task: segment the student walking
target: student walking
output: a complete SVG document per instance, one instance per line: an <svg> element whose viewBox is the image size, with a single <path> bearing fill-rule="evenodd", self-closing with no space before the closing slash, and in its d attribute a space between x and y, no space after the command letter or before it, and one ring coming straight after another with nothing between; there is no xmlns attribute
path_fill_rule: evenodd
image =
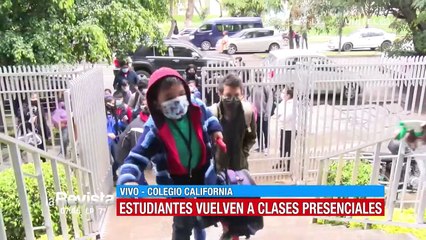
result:
<svg viewBox="0 0 426 240"><path fill-rule="evenodd" d="M144 179L143 171L152 159L157 169L157 182L164 184L189 185L204 185L206 177L213 170L210 138L217 140L222 139L222 128L217 119L207 109L203 102L191 96L189 87L177 71L169 68L160 68L151 75L147 95L147 104L151 115L145 124L143 132L137 144L132 150L121 168L118 184L134 184ZM172 240L189 240L197 221L195 217L174 216L173 221L173 229Z"/></svg>

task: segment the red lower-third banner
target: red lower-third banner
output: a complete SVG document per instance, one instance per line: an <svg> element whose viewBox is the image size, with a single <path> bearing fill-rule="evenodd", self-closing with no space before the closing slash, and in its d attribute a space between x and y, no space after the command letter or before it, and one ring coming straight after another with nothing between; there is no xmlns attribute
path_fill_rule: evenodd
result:
<svg viewBox="0 0 426 240"><path fill-rule="evenodd" d="M118 198L116 206L116 214L119 216L384 216L384 199L237 199L235 198L217 199L140 199Z"/></svg>

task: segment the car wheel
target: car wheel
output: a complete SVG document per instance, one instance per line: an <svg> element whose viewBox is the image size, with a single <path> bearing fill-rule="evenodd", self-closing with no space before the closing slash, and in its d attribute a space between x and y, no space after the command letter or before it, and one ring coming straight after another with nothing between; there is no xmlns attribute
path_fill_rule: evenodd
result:
<svg viewBox="0 0 426 240"><path fill-rule="evenodd" d="M381 47L381 51L385 51L389 49L392 45L393 44L389 41L385 41L381 44L380 49Z"/></svg>
<svg viewBox="0 0 426 240"><path fill-rule="evenodd" d="M203 41L201 44L201 49L205 51L206 51L210 50L211 46L211 43L208 41Z"/></svg>
<svg viewBox="0 0 426 240"><path fill-rule="evenodd" d="M139 77L144 78L144 76L147 78L149 78L151 74L148 72L144 70L137 70L136 72Z"/></svg>
<svg viewBox="0 0 426 240"><path fill-rule="evenodd" d="M348 86L345 87L344 90L343 94L346 100L351 100L355 99L356 95L361 92L360 89L360 88L357 84L353 83Z"/></svg>
<svg viewBox="0 0 426 240"><path fill-rule="evenodd" d="M236 45L232 44L230 44L228 48L228 49L227 53L231 55L236 53L237 52L237 48Z"/></svg>
<svg viewBox="0 0 426 240"><path fill-rule="evenodd" d="M280 49L280 46L276 43L272 43L269 47L269 51L272 51Z"/></svg>
<svg viewBox="0 0 426 240"><path fill-rule="evenodd" d="M350 43L346 43L342 46L342 50L345 51L351 51L353 47L354 46Z"/></svg>

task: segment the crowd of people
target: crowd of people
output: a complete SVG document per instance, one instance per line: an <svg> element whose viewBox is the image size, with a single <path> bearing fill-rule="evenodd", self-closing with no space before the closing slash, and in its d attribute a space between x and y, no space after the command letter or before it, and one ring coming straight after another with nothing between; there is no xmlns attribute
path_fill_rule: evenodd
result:
<svg viewBox="0 0 426 240"><path fill-rule="evenodd" d="M248 102L243 82L238 74L229 74L221 80L218 89L219 101L207 108L200 93L200 80L194 65L189 65L183 77L173 69L161 68L153 73L149 79L138 77L134 78L135 72L123 62L121 71L114 80L114 91L105 88L105 102L109 145L113 164L113 176L117 184L148 184L143 170L155 167L156 183L162 185L193 185L216 184L216 173L227 168L236 171L249 168L248 159L251 150L261 134L264 142L259 144L259 150L268 151L268 121L272 111L272 92L265 91L261 88L249 92L256 104ZM183 217L175 216L173 220L173 239L189 240L193 230L197 240L205 239L205 232L195 217ZM222 221L223 231L222 239L239 239L228 234L231 225ZM290 111L282 112L279 105L276 112L280 119L289 121ZM223 141L227 147L227 152L219 151L215 146L218 141ZM291 89L286 89L283 102L289 103L292 95ZM287 130L283 129L281 135L287 136ZM256 108L263 109L259 113ZM282 151L288 151L287 147Z"/></svg>

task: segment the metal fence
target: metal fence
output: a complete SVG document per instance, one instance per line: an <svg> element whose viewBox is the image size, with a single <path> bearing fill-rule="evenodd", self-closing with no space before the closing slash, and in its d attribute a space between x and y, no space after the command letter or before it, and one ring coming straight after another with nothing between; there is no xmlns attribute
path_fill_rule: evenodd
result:
<svg viewBox="0 0 426 240"><path fill-rule="evenodd" d="M225 75L232 72L240 76L245 85L244 92L246 99L258 106L258 128L264 131L258 142L262 142L264 138L268 139L267 151L260 153L253 151L249 159L250 170L258 182L282 181L291 175L294 181L315 182L319 158L350 149L363 144L376 142L392 135L400 120L425 117L426 58L405 58L391 59L383 58L379 63L334 63L323 59L307 58L300 58L295 61L287 62L281 67L245 67L211 66L202 69L202 94L207 106L220 100L217 91L219 82ZM285 86L293 88L294 94L292 117L297 124L290 128L274 114L277 109L286 115L286 109L291 109L279 98ZM291 155L282 156L278 154L290 137L293 141ZM291 130L291 135L281 134L281 129ZM285 165L291 165L289 170ZM267 103L262 105L258 102Z"/></svg>
<svg viewBox="0 0 426 240"><path fill-rule="evenodd" d="M346 217L342 218L338 217L320 217L320 219L345 222L357 222L366 224L366 228L370 224L393 225L420 228L426 228L426 220L425 216L426 202L426 145L420 147L415 150L409 149L403 140L396 155L383 153L379 150L384 146L388 146L391 139L384 139L373 144L365 144L348 151L342 152L325 157L318 160L320 165L317 177L316 184L321 185L334 184L338 185L345 184L353 185L366 184L381 184L385 185L385 217L381 219L372 219L367 217L357 218ZM406 208L413 208L413 213L405 215L404 219L395 219L395 211L402 211ZM364 163L372 168L359 167ZM349 169L343 170L349 166Z"/></svg>
<svg viewBox="0 0 426 240"><path fill-rule="evenodd" d="M91 66L51 66L47 67L20 67L2 68L0 74L0 115L2 130L0 134L0 144L2 152L0 159L0 175L2 170L13 169L16 180L26 239L34 239L34 231L45 231L49 239L53 239L52 223L48 204L46 200L46 174L40 171L40 162L45 161L51 164L53 174L54 192L64 192L82 197L86 196L109 194L112 189L112 181L111 166L106 135L106 129L105 108L102 96L104 95L102 69ZM97 235L104 212L100 211L103 206L90 206L90 211L86 210L91 203L83 203L76 207L58 206L60 210L66 208L65 213L60 215L61 236L65 239L81 239ZM31 202L27 195L24 177L37 178L40 195L40 202ZM40 205L43 212L43 226L33 228L32 217L29 209L33 206ZM61 188L61 180L58 176L58 165L65 170L65 190ZM23 173L24 163L34 164L36 174ZM2 233L2 221L0 221L0 237ZM9 217L3 210L3 216Z"/></svg>

